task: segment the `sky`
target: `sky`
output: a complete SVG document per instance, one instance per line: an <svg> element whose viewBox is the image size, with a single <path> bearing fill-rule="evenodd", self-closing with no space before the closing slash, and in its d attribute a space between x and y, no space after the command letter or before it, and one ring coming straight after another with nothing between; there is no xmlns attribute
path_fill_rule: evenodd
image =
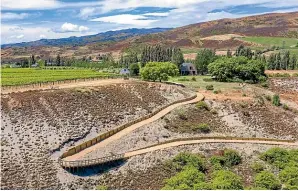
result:
<svg viewBox="0 0 298 191"><path fill-rule="evenodd" d="M73 36L84 36L112 30L117 30L131 28L153 28L155 27L168 28L184 26L190 24L213 20L224 18L237 18L245 16L275 12L280 13L298 11L298 0L83 0L1 0L1 44L24 42L32 41L46 38L51 39L63 38Z"/></svg>

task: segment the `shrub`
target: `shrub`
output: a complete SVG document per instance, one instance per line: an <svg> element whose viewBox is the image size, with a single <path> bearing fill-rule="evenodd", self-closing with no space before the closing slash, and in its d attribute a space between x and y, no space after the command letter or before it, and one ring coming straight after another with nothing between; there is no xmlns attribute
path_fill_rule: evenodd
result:
<svg viewBox="0 0 298 191"><path fill-rule="evenodd" d="M282 148L272 148L261 154L260 158L265 161L269 163L270 164L272 164L277 167L281 169L283 169L289 161L289 154L287 150Z"/></svg>
<svg viewBox="0 0 298 191"><path fill-rule="evenodd" d="M108 190L107 186L100 185L96 187L96 190Z"/></svg>
<svg viewBox="0 0 298 191"><path fill-rule="evenodd" d="M213 92L214 94L218 94L221 93L221 90L214 90Z"/></svg>
<svg viewBox="0 0 298 191"><path fill-rule="evenodd" d="M226 170L220 170L212 173L212 178L211 183L212 189L229 190L239 190L243 189L243 185L241 177L230 171Z"/></svg>
<svg viewBox="0 0 298 191"><path fill-rule="evenodd" d="M279 95L275 94L273 97L272 103L274 104L272 105L279 106L280 106L280 99Z"/></svg>
<svg viewBox="0 0 298 191"><path fill-rule="evenodd" d="M213 85L206 85L206 90L214 90L214 89Z"/></svg>
<svg viewBox="0 0 298 191"><path fill-rule="evenodd" d="M225 164L225 158L222 156L212 156L210 159L210 163L212 164L213 170L221 170L222 168Z"/></svg>
<svg viewBox="0 0 298 191"><path fill-rule="evenodd" d="M298 176L295 177L291 179L290 179L285 183L286 189L291 190L298 190Z"/></svg>
<svg viewBox="0 0 298 191"><path fill-rule="evenodd" d="M205 123L202 123L198 125L192 127L193 130L196 131L198 130L203 133L209 133L210 131L209 125Z"/></svg>
<svg viewBox="0 0 298 191"><path fill-rule="evenodd" d="M192 81L196 81L196 77L192 77L191 79Z"/></svg>
<svg viewBox="0 0 298 191"><path fill-rule="evenodd" d="M289 167L285 167L279 174L279 177L281 181L285 183L286 182L289 180L293 179L298 177L298 167L297 167L287 166ZM297 181L297 185L298 187L298 183Z"/></svg>
<svg viewBox="0 0 298 191"><path fill-rule="evenodd" d="M177 115L178 113L178 117L182 120L187 120L187 117L184 110L178 110Z"/></svg>
<svg viewBox="0 0 298 191"><path fill-rule="evenodd" d="M289 110L289 108L287 104L283 104L283 109L288 110Z"/></svg>
<svg viewBox="0 0 298 191"><path fill-rule="evenodd" d="M201 156L187 152L182 152L184 153L179 153L172 161L172 167L177 170L179 171L183 169L188 166L193 166L199 170L204 172L206 169L206 162Z"/></svg>
<svg viewBox="0 0 298 191"><path fill-rule="evenodd" d="M268 101L272 101L272 97L269 95L265 95L265 99Z"/></svg>
<svg viewBox="0 0 298 191"><path fill-rule="evenodd" d="M275 177L273 173L267 171L263 171L259 173L258 173L255 178L254 183L256 187L267 188L265 189L273 190L277 190L281 189L281 184L279 180Z"/></svg>
<svg viewBox="0 0 298 191"><path fill-rule="evenodd" d="M170 178L165 180L166 185L162 188L166 190L185 189L189 189L187 190L193 189L194 185L199 184L205 181L205 175L196 168L193 166L189 166L182 171L178 173L174 176Z"/></svg>
<svg viewBox="0 0 298 191"><path fill-rule="evenodd" d="M207 104L203 101L201 101L197 103L196 106L198 109L204 109L209 110L209 108Z"/></svg>
<svg viewBox="0 0 298 191"><path fill-rule="evenodd" d="M237 151L229 149L227 149L224 151L225 165L230 166L232 166L237 165L241 163L241 157Z"/></svg>
<svg viewBox="0 0 298 191"><path fill-rule="evenodd" d="M262 164L258 162L253 162L255 163L252 163L251 167L254 172L258 173L264 170L265 170L265 168Z"/></svg>
<svg viewBox="0 0 298 191"><path fill-rule="evenodd" d="M261 83L261 86L265 88L268 88L269 86L270 85L266 82L262 82L264 83Z"/></svg>

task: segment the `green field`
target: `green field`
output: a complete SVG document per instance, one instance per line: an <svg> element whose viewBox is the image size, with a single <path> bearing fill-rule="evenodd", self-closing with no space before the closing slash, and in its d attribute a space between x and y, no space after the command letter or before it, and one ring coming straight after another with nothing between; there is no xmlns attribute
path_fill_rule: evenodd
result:
<svg viewBox="0 0 298 191"><path fill-rule="evenodd" d="M285 42L284 47L285 48L293 48L295 49L298 42L298 39L292 38L274 37L245 37L240 39L242 39L242 40L259 44L264 45L264 47L275 46L280 46L278 47L283 48L283 42Z"/></svg>
<svg viewBox="0 0 298 191"><path fill-rule="evenodd" d="M207 85L213 85L215 91L216 90L223 90L236 89L240 89L239 84L240 83L233 83L221 82L213 81L210 76L180 76L178 77L172 77L168 80L171 82L175 82L183 84L188 87L195 90L200 89L205 89ZM193 81L192 78L195 77L196 81Z"/></svg>
<svg viewBox="0 0 298 191"><path fill-rule="evenodd" d="M82 69L69 69L49 70L38 69L26 68L6 68L1 70L1 82L2 86L8 86L21 85L38 83L45 82L51 82L56 81L67 80L87 78L103 78L108 77L117 76L117 74L115 74L100 72L94 70Z"/></svg>

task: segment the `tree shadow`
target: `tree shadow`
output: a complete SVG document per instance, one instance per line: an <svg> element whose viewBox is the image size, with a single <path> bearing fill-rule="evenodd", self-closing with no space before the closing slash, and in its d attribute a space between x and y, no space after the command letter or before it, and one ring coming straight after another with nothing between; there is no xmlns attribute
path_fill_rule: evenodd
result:
<svg viewBox="0 0 298 191"><path fill-rule="evenodd" d="M75 168L64 168L66 171L74 175L76 175L82 177L92 176L102 174L109 171L113 169L116 169L124 165L126 160L124 159L121 159L113 161L97 165L85 167Z"/></svg>

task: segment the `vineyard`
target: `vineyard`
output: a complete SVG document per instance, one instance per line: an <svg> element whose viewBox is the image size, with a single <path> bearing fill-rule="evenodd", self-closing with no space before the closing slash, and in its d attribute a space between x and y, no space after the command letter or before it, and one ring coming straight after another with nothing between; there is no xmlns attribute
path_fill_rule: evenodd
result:
<svg viewBox="0 0 298 191"><path fill-rule="evenodd" d="M65 69L51 70L47 70L27 68L5 68L7 69L2 69L1 74L1 80L2 86L12 86L19 85L32 84L46 82L51 82L65 80L69 80L87 78L104 78L117 76L117 74L101 72L95 71L97 70L79 69Z"/></svg>

